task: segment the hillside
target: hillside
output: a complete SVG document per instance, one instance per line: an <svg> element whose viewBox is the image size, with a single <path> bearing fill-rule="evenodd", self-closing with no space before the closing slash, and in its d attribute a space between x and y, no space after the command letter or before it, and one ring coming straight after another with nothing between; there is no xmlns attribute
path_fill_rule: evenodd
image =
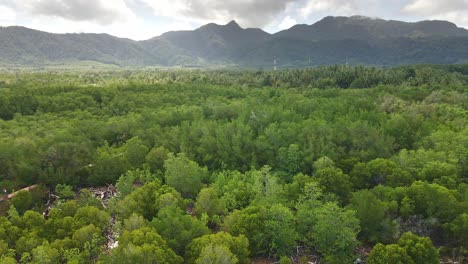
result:
<svg viewBox="0 0 468 264"><path fill-rule="evenodd" d="M12 27L0 28L0 65L36 66L81 61L91 61L122 66L187 66L234 65L252 67L271 67L276 56L280 67L300 67L327 64L355 64L394 65L414 63L462 63L468 61L468 29L458 28L455 24L445 21L424 21L413 23L356 16L350 17L327 17L311 25L296 25L286 30L273 34L254 28L243 29L234 20L224 26L211 23L191 31L172 31L144 41L136 41L114 37L106 34L53 34L21 27Z"/></svg>

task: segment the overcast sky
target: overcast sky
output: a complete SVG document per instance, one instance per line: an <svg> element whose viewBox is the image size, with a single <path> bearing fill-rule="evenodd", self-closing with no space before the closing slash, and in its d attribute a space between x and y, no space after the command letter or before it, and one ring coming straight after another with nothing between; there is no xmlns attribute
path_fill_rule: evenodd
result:
<svg viewBox="0 0 468 264"><path fill-rule="evenodd" d="M224 24L234 19L243 27L259 27L271 33L288 28L297 23L311 24L328 15L337 16L362 15L381 18L408 21L415 21L431 19L448 20L468 29L468 0L305 0L0 0L0 26L19 25L55 33L78 32L108 33L117 36L140 40L150 38L171 30L193 29L210 22Z"/></svg>

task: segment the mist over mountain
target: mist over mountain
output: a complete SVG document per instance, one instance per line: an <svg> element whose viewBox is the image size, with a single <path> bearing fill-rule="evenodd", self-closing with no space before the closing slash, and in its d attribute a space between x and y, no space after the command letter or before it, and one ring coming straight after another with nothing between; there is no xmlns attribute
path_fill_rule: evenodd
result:
<svg viewBox="0 0 468 264"><path fill-rule="evenodd" d="M445 21L424 21L412 23L359 16L349 17L327 17L311 25L297 25L274 34L270 34L260 29L252 28L242 29L234 20L225 25L207 24L195 30L166 32L160 36L143 41L136 41L114 37L107 34L53 34L21 27L10 27L0 28L0 65L35 66L91 61L122 66L211 66L224 65L244 67L271 67L276 57L279 67L302 67L326 64L354 64L395 65L413 63L459 63L468 62L468 29L458 28L455 24Z"/></svg>

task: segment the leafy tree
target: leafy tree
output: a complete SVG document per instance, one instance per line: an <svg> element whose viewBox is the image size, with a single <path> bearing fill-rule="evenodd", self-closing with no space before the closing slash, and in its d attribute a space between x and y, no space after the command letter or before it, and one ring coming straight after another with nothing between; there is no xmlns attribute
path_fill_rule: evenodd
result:
<svg viewBox="0 0 468 264"><path fill-rule="evenodd" d="M233 236L228 233L224 232L220 232L215 234L207 235L194 239L187 247L186 252L186 259L185 259L187 263L195 263L205 258L210 260L216 248L210 249L205 249L210 246L217 247L222 247L226 249L216 249L219 251L224 251L230 257L229 251L238 261L238 263L250 263L248 258L249 254L248 246L249 248L249 242L246 237L242 235L238 236ZM234 260L231 256L227 261ZM203 254L204 249L208 251Z"/></svg>
<svg viewBox="0 0 468 264"><path fill-rule="evenodd" d="M203 248L203 249L200 255L197 259L195 263L198 264L234 264L238 263L238 261L237 257L233 254L231 252L226 246L222 245L215 245L211 244Z"/></svg>
<svg viewBox="0 0 468 264"><path fill-rule="evenodd" d="M58 196L62 199L69 199L74 197L75 195L75 194L72 189L71 186L67 185L57 184L55 188L55 190Z"/></svg>
<svg viewBox="0 0 468 264"><path fill-rule="evenodd" d="M276 177L270 173L270 166L265 166L258 170L253 170L249 172L250 176L253 181L253 188L255 197L253 202L260 205L267 205L284 202L283 188Z"/></svg>
<svg viewBox="0 0 468 264"><path fill-rule="evenodd" d="M33 203L33 198L32 193L28 191L22 190L23 191L18 191L11 200L11 204L15 207L18 212L18 213L22 214L32 207Z"/></svg>
<svg viewBox="0 0 468 264"><path fill-rule="evenodd" d="M327 262L332 263L343 263L352 261L354 257L354 250L357 245L357 240L356 238L359 231L359 221L356 217L354 211L346 210L339 207L333 203L327 203L315 210L316 223L313 229L312 235L314 243L318 251L323 254Z"/></svg>
<svg viewBox="0 0 468 264"><path fill-rule="evenodd" d="M265 223L265 231L266 231L263 235L268 241L268 247L269 253L278 257L290 254L294 248L296 244L296 240L298 236L296 232L295 225L295 218L291 211L286 207L280 204L276 204L271 207L268 212L267 219L268 219Z"/></svg>
<svg viewBox="0 0 468 264"><path fill-rule="evenodd" d="M356 211L356 215L359 221L361 227L360 236L366 240L371 242L390 241L395 231L386 215L386 207L384 203L371 192L367 190L362 190L352 194L350 205L351 208Z"/></svg>
<svg viewBox="0 0 468 264"><path fill-rule="evenodd" d="M208 234L209 231L204 222L184 213L181 209L173 205L164 208L159 211L157 217L153 219L152 224L158 232L167 242L170 247L178 254L183 255L186 246L195 238Z"/></svg>
<svg viewBox="0 0 468 264"><path fill-rule="evenodd" d="M420 237L413 234L409 232L407 232L398 240L397 244L406 251L409 257L413 260L415 264L425 264L423 263L434 264L439 263L439 255L437 249L433 245L431 240L427 237Z"/></svg>
<svg viewBox="0 0 468 264"><path fill-rule="evenodd" d="M267 254L269 251L269 242L267 238L263 235L267 232L265 229L265 223L268 219L268 209L263 206L251 206L241 210L236 210L227 216L225 220L223 225L223 229L231 234L236 235L244 235L248 240L250 244L250 251L255 255Z"/></svg>
<svg viewBox="0 0 468 264"><path fill-rule="evenodd" d="M366 260L366 263L373 264L385 264L389 263L402 264L412 264L415 262L408 255L405 249L398 246L394 244L389 245L385 245L378 243L372 250Z"/></svg>
<svg viewBox="0 0 468 264"><path fill-rule="evenodd" d="M466 213L465 213L460 215L451 222L444 225L445 233L446 231L447 236L454 240L457 245L466 248L468 248L468 214Z"/></svg>
<svg viewBox="0 0 468 264"><path fill-rule="evenodd" d="M211 188L205 188L201 190L197 197L195 205L195 208L198 214L201 214L206 213L208 216L213 217L213 216L222 214L225 210L225 208L222 200L218 198L218 196L214 188L209 187Z"/></svg>
<svg viewBox="0 0 468 264"><path fill-rule="evenodd" d="M180 153L176 156L170 154L169 157L164 163L165 171L165 178L166 182L169 186L173 187L178 191L187 197L193 198L197 195L201 188L202 179L206 178L207 172L207 168L202 168L196 163L188 159L184 153Z"/></svg>
<svg viewBox="0 0 468 264"><path fill-rule="evenodd" d="M122 200L118 202L116 209L117 213L123 218L127 218L134 213L141 215L146 219L149 220L156 216L159 210L167 206L174 205L178 206L182 205L182 196L173 188L166 185L161 186L158 182L150 182L141 187L136 189Z"/></svg>
<svg viewBox="0 0 468 264"><path fill-rule="evenodd" d="M170 151L165 148L163 146L151 149L145 158L145 160L152 172L155 173L159 171L163 172L164 166L164 162L169 156Z"/></svg>
<svg viewBox="0 0 468 264"><path fill-rule="evenodd" d="M234 209L241 209L246 207L254 198L255 193L253 187L252 179L250 175L241 173L237 171L223 171L216 176L216 181L211 185L216 189L217 193L221 196L221 202L225 204L226 208L230 211Z"/></svg>
<svg viewBox="0 0 468 264"><path fill-rule="evenodd" d="M342 201L347 201L348 197L351 190L351 184L349 176L343 173L341 169L335 168L325 168L319 170L314 173L314 177L318 177L317 178L321 186L323 186L325 193L332 193L337 195Z"/></svg>
<svg viewBox="0 0 468 264"><path fill-rule="evenodd" d="M148 148L144 145L143 141L138 137L135 137L128 140L123 147L126 159L130 163L133 168L139 168L145 162L145 158L148 152Z"/></svg>
<svg viewBox="0 0 468 264"><path fill-rule="evenodd" d="M137 169L135 170L130 170L121 176L119 178L116 183L117 190L119 191L119 196L120 198L124 197L129 194L135 189L134 184L143 184L148 183L154 181L160 183L160 179L154 174L153 174L148 170L143 170Z"/></svg>
<svg viewBox="0 0 468 264"><path fill-rule="evenodd" d="M131 168L131 163L127 159L125 154L125 150L121 148L114 148L106 145L97 149L97 157L94 165L93 163L91 169L91 174L88 180L90 184L96 186L108 184L116 182L119 177L124 173Z"/></svg>
<svg viewBox="0 0 468 264"><path fill-rule="evenodd" d="M278 166L280 170L288 174L290 176L286 180L289 182L295 174L299 173L302 168L303 154L299 147L299 145L295 144L291 144L288 148L284 148L284 147L279 149L278 160Z"/></svg>
<svg viewBox="0 0 468 264"><path fill-rule="evenodd" d="M46 244L43 245L36 248L32 250L32 262L30 263L45 264L51 264L58 263L59 261L60 255L58 250Z"/></svg>
<svg viewBox="0 0 468 264"><path fill-rule="evenodd" d="M103 257L103 263L134 263L138 264L155 263L182 263L183 259L175 254L167 245L163 238L155 231L148 227L144 227L139 229L131 231L124 231L119 239L119 246L111 251L110 257Z"/></svg>

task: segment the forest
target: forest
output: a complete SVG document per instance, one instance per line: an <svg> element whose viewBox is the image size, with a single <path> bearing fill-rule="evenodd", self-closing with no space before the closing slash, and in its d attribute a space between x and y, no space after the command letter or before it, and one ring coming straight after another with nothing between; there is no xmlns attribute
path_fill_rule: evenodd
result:
<svg viewBox="0 0 468 264"><path fill-rule="evenodd" d="M198 264L271 263L328 263L409 264L464 263L468 258L468 65L414 65L389 68L338 65L296 70L238 70L140 69L60 71L0 70L0 263L103 263L194 263Z"/></svg>

